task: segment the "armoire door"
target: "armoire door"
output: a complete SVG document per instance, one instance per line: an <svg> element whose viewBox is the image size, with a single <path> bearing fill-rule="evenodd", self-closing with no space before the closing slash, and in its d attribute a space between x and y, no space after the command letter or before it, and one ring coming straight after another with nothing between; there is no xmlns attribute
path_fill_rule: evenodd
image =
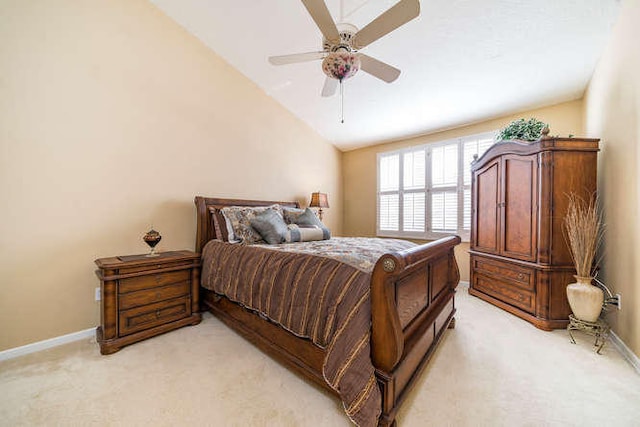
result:
<svg viewBox="0 0 640 427"><path fill-rule="evenodd" d="M505 256L526 261L536 261L537 255L537 228L538 168L537 155L524 156L512 155L504 155L502 159L501 169L502 173L502 184L500 205L501 209L501 224L500 253Z"/></svg>
<svg viewBox="0 0 640 427"><path fill-rule="evenodd" d="M474 173L473 182L475 189L474 196L472 201L474 208L472 216L473 226L472 245L472 249L488 253L498 254L500 250L499 240L500 238L500 223L499 206L501 186L500 183L500 159L496 159Z"/></svg>

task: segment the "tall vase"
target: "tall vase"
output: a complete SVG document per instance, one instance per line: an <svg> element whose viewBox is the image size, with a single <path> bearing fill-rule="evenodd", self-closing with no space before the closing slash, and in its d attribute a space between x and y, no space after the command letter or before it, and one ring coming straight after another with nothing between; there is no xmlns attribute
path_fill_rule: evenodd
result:
<svg viewBox="0 0 640 427"><path fill-rule="evenodd" d="M596 322L601 312L604 300L604 295L602 289L591 284L593 278L589 277L574 276L577 282L568 284L566 290L569 304L575 317L581 320L589 322Z"/></svg>

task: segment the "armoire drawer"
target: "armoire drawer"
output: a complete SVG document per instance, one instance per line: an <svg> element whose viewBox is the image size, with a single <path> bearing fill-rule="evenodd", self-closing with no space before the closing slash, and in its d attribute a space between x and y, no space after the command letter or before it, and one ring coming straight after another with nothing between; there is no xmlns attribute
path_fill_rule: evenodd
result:
<svg viewBox="0 0 640 427"><path fill-rule="evenodd" d="M476 272L489 276L494 277L499 280L507 281L526 290L533 292L535 291L535 273L533 270L520 267L514 265L495 262L482 258L473 257L473 266Z"/></svg>
<svg viewBox="0 0 640 427"><path fill-rule="evenodd" d="M502 301L517 307L531 314L535 313L535 296L534 292L525 290L510 283L498 280L494 277L489 276L476 272L473 278L473 288Z"/></svg>

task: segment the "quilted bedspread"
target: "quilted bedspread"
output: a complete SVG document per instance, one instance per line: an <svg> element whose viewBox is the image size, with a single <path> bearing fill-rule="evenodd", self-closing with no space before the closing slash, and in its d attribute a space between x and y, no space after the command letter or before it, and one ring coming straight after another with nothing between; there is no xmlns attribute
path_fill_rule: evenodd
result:
<svg viewBox="0 0 640 427"><path fill-rule="evenodd" d="M316 242L310 242L326 249L308 249L314 245L301 244L276 245L268 248L258 245L230 244L215 240L208 242L203 251L202 286L263 315L298 336L307 338L326 351L323 372L325 380L341 397L345 411L351 420L359 426L375 426L381 411L381 398L370 356L371 309L370 304L370 273L376 261L383 253L396 251L412 246L409 242L383 239L357 240L347 238ZM329 255L329 246L333 247L332 251L343 254L336 259ZM355 258L347 254L358 252L357 247L364 248ZM302 252L293 249L298 245L306 247Z"/></svg>

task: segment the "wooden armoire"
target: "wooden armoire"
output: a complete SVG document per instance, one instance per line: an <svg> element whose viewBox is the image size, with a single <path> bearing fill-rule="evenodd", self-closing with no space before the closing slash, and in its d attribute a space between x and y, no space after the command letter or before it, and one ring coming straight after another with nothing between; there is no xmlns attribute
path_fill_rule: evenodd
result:
<svg viewBox="0 0 640 427"><path fill-rule="evenodd" d="M574 281L575 271L562 226L568 203L568 194L573 192L587 199L596 193L598 139L557 138L544 135L539 141L502 141L495 144L472 164L472 222L470 252L470 293L528 321L540 329L549 330L567 327L570 311L566 295L566 285Z"/></svg>

